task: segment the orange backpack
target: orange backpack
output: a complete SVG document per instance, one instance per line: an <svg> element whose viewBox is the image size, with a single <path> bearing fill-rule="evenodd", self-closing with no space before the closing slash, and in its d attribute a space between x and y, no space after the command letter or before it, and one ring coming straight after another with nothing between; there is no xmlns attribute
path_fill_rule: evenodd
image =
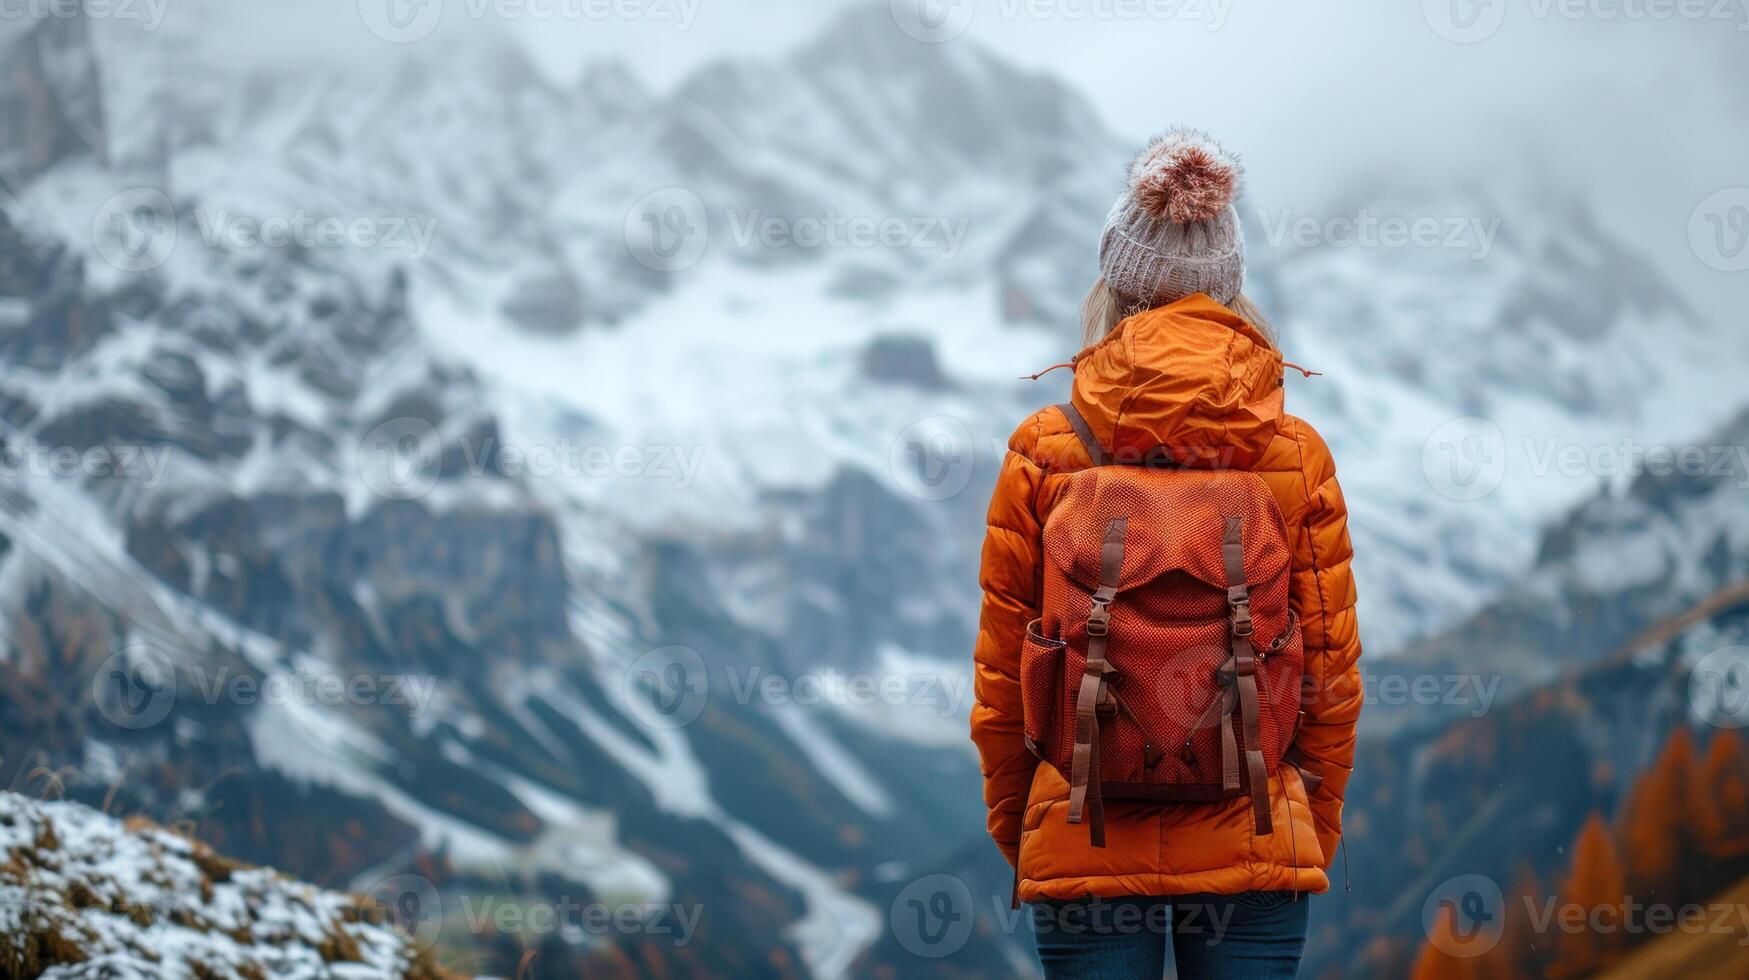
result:
<svg viewBox="0 0 1749 980"><path fill-rule="evenodd" d="M1103 798L1206 803L1250 795L1257 834L1272 833L1267 780L1274 776L1297 731L1305 651L1297 617L1290 605L1291 550L1280 508L1264 480L1251 472L1175 468L1164 449L1130 466L1111 460L1073 405L1059 406L1094 462L1094 467L1071 473L1043 528L1042 617L1028 625L1021 660L1025 739L1030 750L1060 771L1071 786L1069 823L1088 822L1093 846L1104 847Z"/></svg>

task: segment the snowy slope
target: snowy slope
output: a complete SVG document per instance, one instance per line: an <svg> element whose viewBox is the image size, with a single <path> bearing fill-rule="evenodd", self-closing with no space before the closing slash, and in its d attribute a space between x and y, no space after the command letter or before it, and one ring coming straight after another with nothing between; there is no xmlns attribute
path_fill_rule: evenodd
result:
<svg viewBox="0 0 1749 980"><path fill-rule="evenodd" d="M418 954L409 939L358 898L317 888L268 870L239 865L186 838L149 825L129 825L77 803L36 801L13 793L0 793L0 850L8 858L0 870L0 959L17 975L59 978L100 976L126 980L187 980L204 976L343 977L355 980L447 976Z"/></svg>

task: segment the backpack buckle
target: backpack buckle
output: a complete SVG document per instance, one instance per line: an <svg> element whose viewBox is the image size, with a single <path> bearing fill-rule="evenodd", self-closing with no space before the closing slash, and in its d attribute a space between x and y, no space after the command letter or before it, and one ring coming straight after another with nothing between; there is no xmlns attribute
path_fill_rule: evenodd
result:
<svg viewBox="0 0 1749 980"><path fill-rule="evenodd" d="M1090 614L1086 626L1086 633L1092 637L1103 637L1109 634L1110 613L1108 608L1096 607L1094 612Z"/></svg>
<svg viewBox="0 0 1749 980"><path fill-rule="evenodd" d="M1111 616L1111 606L1116 597L1115 590L1102 586L1092 597L1092 603L1086 627L1087 634L1092 637L1103 637L1108 635Z"/></svg>
<svg viewBox="0 0 1749 980"><path fill-rule="evenodd" d="M1229 588L1228 599L1231 609L1231 620L1233 636L1241 638L1251 638L1255 631L1250 609L1249 586L1241 585Z"/></svg>
<svg viewBox="0 0 1749 980"><path fill-rule="evenodd" d="M1251 616L1249 601L1234 606L1231 619L1233 636L1241 638L1251 638L1255 632L1254 624Z"/></svg>

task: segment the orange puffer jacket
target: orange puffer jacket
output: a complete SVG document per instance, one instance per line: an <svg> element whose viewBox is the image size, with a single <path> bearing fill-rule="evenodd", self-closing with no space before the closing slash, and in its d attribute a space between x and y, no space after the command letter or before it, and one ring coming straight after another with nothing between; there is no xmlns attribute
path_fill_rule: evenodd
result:
<svg viewBox="0 0 1749 980"><path fill-rule="evenodd" d="M1041 530L1069 472L1092 464L1060 410L1046 408L1022 424L1011 438L989 512L981 575L984 598L977 646L972 736L980 752L990 833L1018 874L1021 900L1243 892L1255 890L1325 891L1340 832L1340 817L1363 697L1347 513L1329 449L1310 425L1284 412L1283 357L1256 328L1203 294L1128 318L1076 359L1072 400L1103 447L1119 458L1137 458L1158 445L1170 446L1180 459L1201 456L1261 475L1280 504L1293 549L1292 603L1304 627L1307 694L1296 746L1307 770L1322 780L1309 796L1300 772L1285 764L1270 784L1274 834L1256 835L1247 797L1207 805L1107 801L1107 847L1093 848L1086 826L1067 824L1069 785L1056 769L1039 761L1024 745L1019 663L1025 625L1040 614Z"/></svg>

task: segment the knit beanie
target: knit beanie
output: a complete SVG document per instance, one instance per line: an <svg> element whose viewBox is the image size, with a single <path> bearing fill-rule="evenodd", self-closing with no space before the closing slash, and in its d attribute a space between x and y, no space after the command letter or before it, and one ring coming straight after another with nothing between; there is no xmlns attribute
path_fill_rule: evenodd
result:
<svg viewBox="0 0 1749 980"><path fill-rule="evenodd" d="M1108 284L1126 300L1156 308L1201 291L1225 305L1241 292L1244 270L1244 244L1234 203L1243 173L1239 161L1203 132L1180 127L1152 140L1130 166L1127 189L1108 214L1100 245L1099 263Z"/></svg>

